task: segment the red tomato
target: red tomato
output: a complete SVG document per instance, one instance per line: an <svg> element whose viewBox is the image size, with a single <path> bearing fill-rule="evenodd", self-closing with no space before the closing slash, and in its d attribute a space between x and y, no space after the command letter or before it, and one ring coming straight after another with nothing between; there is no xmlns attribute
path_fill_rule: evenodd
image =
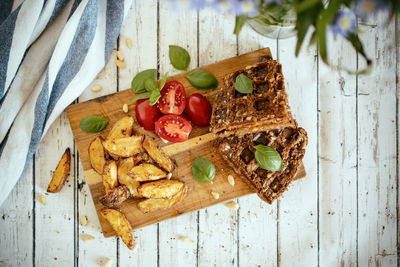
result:
<svg viewBox="0 0 400 267"><path fill-rule="evenodd" d="M154 124L157 119L161 117L162 114L161 114L156 105L150 106L149 103L149 99L141 99L136 101L136 106L135 111L137 120L140 125L141 126L146 130L152 131L156 128Z"/></svg>
<svg viewBox="0 0 400 267"><path fill-rule="evenodd" d="M194 93L187 98L187 103L185 111L186 115L189 117L190 121L199 126L205 126L209 125L211 116L212 110L211 106L209 102L203 95L196 93Z"/></svg>
<svg viewBox="0 0 400 267"><path fill-rule="evenodd" d="M180 82L176 81L171 81L166 83L161 91L161 96L158 101L158 106L160 110L163 114L173 114L180 115L184 111L186 103L186 95L184 87Z"/></svg>
<svg viewBox="0 0 400 267"><path fill-rule="evenodd" d="M155 126L156 132L160 137L168 141L176 143L178 142L182 142L187 140L192 128L191 124L185 119L177 115L165 115L160 118L155 122Z"/></svg>

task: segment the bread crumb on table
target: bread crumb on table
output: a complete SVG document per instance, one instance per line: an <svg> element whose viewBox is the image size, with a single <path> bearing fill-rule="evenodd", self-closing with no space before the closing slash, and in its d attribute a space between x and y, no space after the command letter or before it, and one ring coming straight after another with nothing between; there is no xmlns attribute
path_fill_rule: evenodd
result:
<svg viewBox="0 0 400 267"><path fill-rule="evenodd" d="M178 239L183 242L186 243L193 243L195 242L191 239L185 236L178 235Z"/></svg>
<svg viewBox="0 0 400 267"><path fill-rule="evenodd" d="M229 208L234 210L238 210L239 209L239 205L235 202L234 201L230 201L230 202L225 203L225 206Z"/></svg>
<svg viewBox="0 0 400 267"><path fill-rule="evenodd" d="M102 86L98 85L96 85L92 87L91 90L93 92L100 92L102 90Z"/></svg>
<svg viewBox="0 0 400 267"><path fill-rule="evenodd" d="M88 224L88 220L87 216L81 216L80 219L80 223L82 226L86 226Z"/></svg>
<svg viewBox="0 0 400 267"><path fill-rule="evenodd" d="M95 239L95 237L91 235L87 234L82 234L81 237L82 240L85 241L90 241Z"/></svg>
<svg viewBox="0 0 400 267"><path fill-rule="evenodd" d="M219 193L215 192L211 192L211 196L212 195L214 199L219 199L220 196Z"/></svg>
<svg viewBox="0 0 400 267"><path fill-rule="evenodd" d="M129 38L127 38L125 39L126 45L129 49L132 48L132 40Z"/></svg>
<svg viewBox="0 0 400 267"><path fill-rule="evenodd" d="M40 195L39 198L39 200L42 205L46 205L46 199L44 195Z"/></svg>
<svg viewBox="0 0 400 267"><path fill-rule="evenodd" d="M229 184L233 187L235 185L235 181L233 176L232 176L230 173L227 177Z"/></svg>

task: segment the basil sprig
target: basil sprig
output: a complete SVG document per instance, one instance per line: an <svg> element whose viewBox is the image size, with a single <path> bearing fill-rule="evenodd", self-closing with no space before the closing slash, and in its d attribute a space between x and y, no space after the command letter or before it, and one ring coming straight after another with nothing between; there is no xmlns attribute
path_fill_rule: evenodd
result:
<svg viewBox="0 0 400 267"><path fill-rule="evenodd" d="M206 183L211 182L215 176L216 170L213 164L208 160L202 157L198 157L193 161L192 168L192 174L196 181Z"/></svg>
<svg viewBox="0 0 400 267"><path fill-rule="evenodd" d="M171 63L175 69L180 70L185 70L188 68L190 61L190 56L188 52L183 48L179 46L171 45L169 45L169 58Z"/></svg>
<svg viewBox="0 0 400 267"><path fill-rule="evenodd" d="M204 70L196 69L185 75L185 77L190 81L191 85L198 89L207 90L216 88L218 86L218 82L214 75Z"/></svg>
<svg viewBox="0 0 400 267"><path fill-rule="evenodd" d="M109 121L107 118L100 116L87 116L80 121L80 125L79 125L82 130L86 132L90 132L92 133L99 132L104 129L107 125Z"/></svg>
<svg viewBox="0 0 400 267"><path fill-rule="evenodd" d="M163 75L159 86L153 77L140 77L139 82L143 84L144 88L144 92L141 93L131 100L131 102L133 102L140 99L145 99L150 98L149 101L149 105L153 105L156 104L161 95L160 92L161 90L164 86L166 82L168 76L168 72ZM134 79L135 80L136 76Z"/></svg>
<svg viewBox="0 0 400 267"><path fill-rule="evenodd" d="M245 75L243 74L241 74L237 76L234 84L235 89L239 92L243 94L249 94L253 92L253 84L252 80Z"/></svg>
<svg viewBox="0 0 400 267"><path fill-rule="evenodd" d="M157 70L155 69L149 69L138 73L133 79L131 83L131 86L134 93L142 93L146 91L145 87L145 83L144 85L146 79L150 78L154 80L157 78Z"/></svg>
<svg viewBox="0 0 400 267"><path fill-rule="evenodd" d="M256 149L255 154L255 158L259 166L263 169L271 171L279 171L281 170L283 166L281 157L278 151L271 147L259 144L253 147Z"/></svg>

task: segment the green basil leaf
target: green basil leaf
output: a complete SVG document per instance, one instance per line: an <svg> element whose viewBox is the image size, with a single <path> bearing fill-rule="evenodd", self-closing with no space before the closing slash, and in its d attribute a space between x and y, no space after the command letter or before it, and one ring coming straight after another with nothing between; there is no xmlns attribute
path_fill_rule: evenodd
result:
<svg viewBox="0 0 400 267"><path fill-rule="evenodd" d="M278 151L271 147L262 145L257 145L253 147L256 149L255 154L255 158L260 167L263 169L271 171L277 171L281 170L283 166L281 157Z"/></svg>
<svg viewBox="0 0 400 267"><path fill-rule="evenodd" d="M153 91L158 91L159 89L157 83L154 79L150 78L147 78L144 83L145 88L147 92L151 93Z"/></svg>
<svg viewBox="0 0 400 267"><path fill-rule="evenodd" d="M213 164L208 160L202 157L198 157L193 161L192 168L192 174L196 181L206 183L211 182L215 176L216 172L216 170Z"/></svg>
<svg viewBox="0 0 400 267"><path fill-rule="evenodd" d="M141 99L145 99L150 98L150 94L149 92L146 92L139 94L132 99L131 102L134 102Z"/></svg>
<svg viewBox="0 0 400 267"><path fill-rule="evenodd" d="M80 121L80 127L83 131L88 132L94 133L95 132L99 132L104 129L107 125L109 121L107 118L100 116L87 116Z"/></svg>
<svg viewBox="0 0 400 267"><path fill-rule="evenodd" d="M154 106L152 105L156 104L161 95L160 96L160 92L157 88L157 90L153 90L150 94L150 96L149 105Z"/></svg>
<svg viewBox="0 0 400 267"><path fill-rule="evenodd" d="M185 70L187 69L190 62L190 56L186 50L180 46L170 45L169 48L169 55L170 61L174 68L180 70Z"/></svg>
<svg viewBox="0 0 400 267"><path fill-rule="evenodd" d="M132 90L136 93L141 93L146 91L144 83L147 78L150 78L154 80L157 78L157 70L155 69L149 69L138 73L133 79L131 83Z"/></svg>
<svg viewBox="0 0 400 267"><path fill-rule="evenodd" d="M166 82L168 76L168 72L164 74L163 77L160 82L160 86L159 87L160 91L162 90Z"/></svg>
<svg viewBox="0 0 400 267"><path fill-rule="evenodd" d="M253 84L252 80L245 75L243 74L241 74L237 76L234 84L235 89L239 92L243 94L249 94L253 92Z"/></svg>
<svg viewBox="0 0 400 267"><path fill-rule="evenodd" d="M207 90L216 88L218 86L218 82L214 75L206 71L197 69L185 75L185 77L190 81L191 85L198 89L200 89Z"/></svg>

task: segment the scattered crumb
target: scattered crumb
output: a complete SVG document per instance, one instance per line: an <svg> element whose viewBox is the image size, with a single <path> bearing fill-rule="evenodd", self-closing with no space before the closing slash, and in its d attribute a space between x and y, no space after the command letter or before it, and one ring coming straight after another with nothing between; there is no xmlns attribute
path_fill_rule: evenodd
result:
<svg viewBox="0 0 400 267"><path fill-rule="evenodd" d="M112 265L112 260L108 258L105 258L102 265L104 267L111 267Z"/></svg>
<svg viewBox="0 0 400 267"><path fill-rule="evenodd" d="M44 195L40 195L39 198L39 202L40 200L41 204L46 205L46 199Z"/></svg>
<svg viewBox="0 0 400 267"><path fill-rule="evenodd" d="M128 113L129 108L128 110L128 104L125 103L122 108L125 113Z"/></svg>
<svg viewBox="0 0 400 267"><path fill-rule="evenodd" d="M126 40L126 45L129 49L132 48L132 40L130 38L126 38L125 42Z"/></svg>
<svg viewBox="0 0 400 267"><path fill-rule="evenodd" d="M225 206L229 208L234 210L238 210L239 209L239 205L235 202L234 201L230 201L230 202L225 203Z"/></svg>
<svg viewBox="0 0 400 267"><path fill-rule="evenodd" d="M211 192L211 194L214 198L215 199L219 199L220 195L219 193L215 192Z"/></svg>
<svg viewBox="0 0 400 267"><path fill-rule="evenodd" d="M235 185L235 181L233 176L232 176L230 173L227 177L229 184L233 187Z"/></svg>
<svg viewBox="0 0 400 267"><path fill-rule="evenodd" d="M275 221L279 222L279 218L275 218Z"/></svg>
<svg viewBox="0 0 400 267"><path fill-rule="evenodd" d="M168 173L167 177L166 177L169 181L171 179L172 175L172 173Z"/></svg>
<svg viewBox="0 0 400 267"><path fill-rule="evenodd" d="M117 59L118 60L113 61L115 62L115 64L119 67L117 68L124 69L126 68L126 64L122 61Z"/></svg>
<svg viewBox="0 0 400 267"><path fill-rule="evenodd" d="M90 89L92 90L90 91L95 92L100 92L102 90L102 86L100 85L96 85Z"/></svg>
<svg viewBox="0 0 400 267"><path fill-rule="evenodd" d="M185 236L178 235L178 239L183 242L186 243L193 243L195 242L191 239Z"/></svg>
<svg viewBox="0 0 400 267"><path fill-rule="evenodd" d="M88 241L93 240L96 238L94 236L87 234L83 234L82 233L81 238L83 241Z"/></svg>
<svg viewBox="0 0 400 267"><path fill-rule="evenodd" d="M122 61L124 61L124 57L122 51L119 51L119 49L116 53L117 58Z"/></svg>
<svg viewBox="0 0 400 267"><path fill-rule="evenodd" d="M81 216L80 219L80 223L82 226L86 226L88 224L88 220L87 216Z"/></svg>

